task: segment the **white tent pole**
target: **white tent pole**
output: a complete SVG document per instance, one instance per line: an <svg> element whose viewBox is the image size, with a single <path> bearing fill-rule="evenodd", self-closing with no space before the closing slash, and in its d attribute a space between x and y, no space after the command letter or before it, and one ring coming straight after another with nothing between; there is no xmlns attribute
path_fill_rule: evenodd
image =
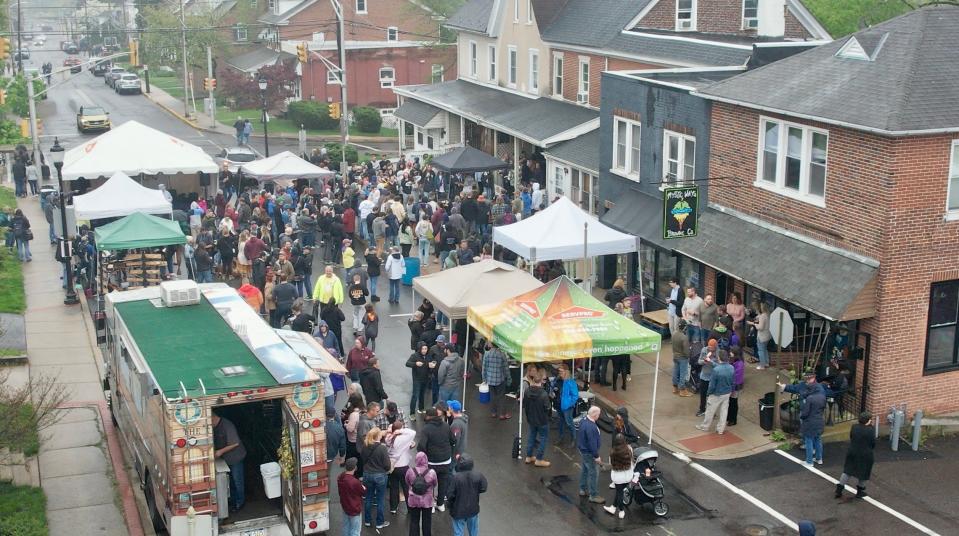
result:
<svg viewBox="0 0 959 536"><path fill-rule="evenodd" d="M524 388L525 368L525 364L521 359L521 371L520 384L519 397L520 401L519 410L519 418L518 420L519 428L520 450L519 457L522 458L522 440L523 408Z"/></svg>
<svg viewBox="0 0 959 536"><path fill-rule="evenodd" d="M411 288L411 315L415 313L416 309L415 302L415 286Z"/></svg>
<svg viewBox="0 0 959 536"><path fill-rule="evenodd" d="M465 342L464 351L464 355L465 363L464 361L463 385L463 389L462 404L465 411L466 392L467 388L466 380L467 380L469 364L470 363L469 356L469 352L470 326L468 322L467 323Z"/></svg>
<svg viewBox="0 0 959 536"><path fill-rule="evenodd" d="M637 266L639 285L640 289L639 295L641 306L641 314L645 314L644 282L643 284L642 243L641 238L637 237Z"/></svg>
<svg viewBox="0 0 959 536"><path fill-rule="evenodd" d="M656 400L658 385L660 358L660 350L657 350L656 361L654 371L654 380L650 423L648 444L652 445L653 435L653 429L656 406Z"/></svg>

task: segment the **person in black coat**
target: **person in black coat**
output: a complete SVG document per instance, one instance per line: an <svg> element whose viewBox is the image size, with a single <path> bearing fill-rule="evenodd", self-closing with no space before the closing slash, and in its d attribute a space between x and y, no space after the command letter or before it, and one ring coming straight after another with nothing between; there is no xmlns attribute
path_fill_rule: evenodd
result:
<svg viewBox="0 0 959 536"><path fill-rule="evenodd" d="M867 496L865 489L865 483L869 480L874 462L874 451L876 443L871 412L862 412L859 417L858 424L853 425L850 431L850 443L844 462L843 472L836 487L835 498L841 498L843 489L851 476L857 479L857 491L856 498L863 498Z"/></svg>
<svg viewBox="0 0 959 536"><path fill-rule="evenodd" d="M410 331L411 350L416 350L419 342L423 340L422 335L424 330L423 321L423 315L421 311L416 311L408 322L408 327Z"/></svg>
<svg viewBox="0 0 959 536"><path fill-rule="evenodd" d="M332 303L323 304L320 315L320 318L327 323L329 330L334 334L340 356L345 355L342 343L342 330L341 323L345 320L345 316L341 310L336 304Z"/></svg>
<svg viewBox="0 0 959 536"><path fill-rule="evenodd" d="M425 413L425 423L420 431L417 446L417 451L426 453L430 467L436 472L438 481L436 506L438 510L444 511L447 492L450 481L450 467L454 446L456 441L446 420L445 415L441 415L436 408L430 407Z"/></svg>
<svg viewBox="0 0 959 536"><path fill-rule="evenodd" d="M410 410L409 415L412 417L419 413L424 413L425 401L425 394L427 389L431 384L431 372L436 365L434 358L429 353L429 345L423 341L413 346L416 348L407 361L405 365L411 369L412 381L412 390L410 402ZM435 365L432 369L429 365L431 362Z"/></svg>
<svg viewBox="0 0 959 536"><path fill-rule="evenodd" d="M450 514L453 520L454 530L458 526L460 535L464 533L464 527L468 527L471 535L478 534L478 517L480 510L480 495L486 492L488 487L487 480L483 474L478 471L474 470L474 463L472 457L468 454L462 454L457 466L457 472L453 477L447 493L450 506Z"/></svg>
<svg viewBox="0 0 959 536"><path fill-rule="evenodd" d="M388 399L388 396L383 387L382 379L378 364L378 359L372 356L368 361L368 366L360 372L360 378L359 382L367 403L375 402L383 406L383 400Z"/></svg>

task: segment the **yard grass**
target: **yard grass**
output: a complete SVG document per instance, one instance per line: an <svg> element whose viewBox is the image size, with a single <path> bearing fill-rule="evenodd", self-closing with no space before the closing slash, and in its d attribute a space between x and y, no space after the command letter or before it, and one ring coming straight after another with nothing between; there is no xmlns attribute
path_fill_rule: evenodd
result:
<svg viewBox="0 0 959 536"><path fill-rule="evenodd" d="M23 285L22 265L18 261L15 255L11 253L5 248L0 248L0 313L22 313L25 309L25 295ZM11 214L16 207L16 200L14 191L10 188L0 187L0 210Z"/></svg>
<svg viewBox="0 0 959 536"><path fill-rule="evenodd" d="M180 99L184 98L185 93L182 82L176 76L163 76L159 77L151 75L150 80L151 87L157 87L175 98Z"/></svg>
<svg viewBox="0 0 959 536"><path fill-rule="evenodd" d="M45 509L46 498L42 489L26 486L16 486L11 483L0 481L0 534L14 536L45 536L49 535Z"/></svg>
<svg viewBox="0 0 959 536"><path fill-rule="evenodd" d="M258 109L250 109L232 110L224 106L217 106L217 116L219 121L228 125L232 125L237 116L251 120L254 124L254 134L262 133L262 125L260 121L262 112ZM271 115L269 125L269 132L295 133L299 131L300 126L291 120L277 117ZM376 136L396 138L398 130L384 127L377 133L362 132L355 126L350 127L350 136ZM321 130L307 129L307 134L315 136L339 136L339 129Z"/></svg>

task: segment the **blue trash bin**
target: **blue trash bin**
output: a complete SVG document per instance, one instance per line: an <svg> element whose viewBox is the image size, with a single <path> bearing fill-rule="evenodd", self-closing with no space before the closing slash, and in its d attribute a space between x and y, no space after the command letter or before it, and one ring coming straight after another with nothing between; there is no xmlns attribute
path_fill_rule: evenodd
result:
<svg viewBox="0 0 959 536"><path fill-rule="evenodd" d="M405 260L406 266L405 274L402 277L402 284L406 286L413 286L413 278L420 276L420 264L418 258L407 257Z"/></svg>

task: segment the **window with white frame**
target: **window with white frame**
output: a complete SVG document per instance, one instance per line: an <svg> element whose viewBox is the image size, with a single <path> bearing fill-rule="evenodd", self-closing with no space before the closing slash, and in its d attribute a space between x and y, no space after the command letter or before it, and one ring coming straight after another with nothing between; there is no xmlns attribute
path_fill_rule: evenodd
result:
<svg viewBox="0 0 959 536"><path fill-rule="evenodd" d="M361 14L367 14L367 0L356 0L355 6L356 8L356 13Z"/></svg>
<svg viewBox="0 0 959 536"><path fill-rule="evenodd" d="M556 52L553 57L553 95L562 96L563 92L563 75L564 57L562 53Z"/></svg>
<svg viewBox="0 0 959 536"><path fill-rule="evenodd" d="M768 189L793 197L820 205L824 202L828 146L828 132L806 126L772 119L763 119L760 123L760 153L756 185Z"/></svg>
<svg viewBox="0 0 959 536"><path fill-rule="evenodd" d="M393 88L395 81L395 69L391 67L384 67L379 69L379 79L381 88Z"/></svg>
<svg viewBox="0 0 959 536"><path fill-rule="evenodd" d="M534 14L532 3L532 0L527 0L527 24L532 24L533 20Z"/></svg>
<svg viewBox="0 0 959 536"><path fill-rule="evenodd" d="M507 82L509 87L516 87L517 81L517 65L518 61L517 50L516 46L508 46L508 78Z"/></svg>
<svg viewBox="0 0 959 536"><path fill-rule="evenodd" d="M445 69L444 65L440 64L431 64L431 83L436 84L444 81L445 77Z"/></svg>
<svg viewBox="0 0 959 536"><path fill-rule="evenodd" d="M513 19L514 23L518 23L520 19L520 4L521 0L514 0L514 17Z"/></svg>
<svg viewBox="0 0 959 536"><path fill-rule="evenodd" d="M742 25L743 29L754 29L758 28L758 6L759 0L743 0L743 23Z"/></svg>
<svg viewBox="0 0 959 536"><path fill-rule="evenodd" d="M476 41L469 41L469 73L470 77L475 78L477 77L478 58L477 45Z"/></svg>
<svg viewBox="0 0 959 536"><path fill-rule="evenodd" d="M952 141L951 156L951 161L947 191L947 209L952 216L959 217L959 140Z"/></svg>
<svg viewBox="0 0 959 536"><path fill-rule="evenodd" d="M641 123L620 117L614 117L613 134L614 145L612 170L638 181L639 176L640 162Z"/></svg>
<svg viewBox="0 0 959 536"><path fill-rule="evenodd" d="M494 82L497 80L497 49L495 45L488 45L488 80Z"/></svg>
<svg viewBox="0 0 959 536"><path fill-rule="evenodd" d="M327 84L340 84L339 74L332 70L327 70Z"/></svg>
<svg viewBox="0 0 959 536"><path fill-rule="evenodd" d="M248 37L247 27L241 24L236 24L233 29L234 37L234 41L239 42L247 41Z"/></svg>
<svg viewBox="0 0 959 536"><path fill-rule="evenodd" d="M276 4L277 4L276 0L268 0L268 7L269 11L274 12L276 11Z"/></svg>
<svg viewBox="0 0 959 536"><path fill-rule="evenodd" d="M675 29L678 31L696 31L696 16L697 0L677 0L676 5L676 24Z"/></svg>
<svg viewBox="0 0 959 536"><path fill-rule="evenodd" d="M695 180L695 137L671 131L665 129L663 147L663 183L679 183Z"/></svg>
<svg viewBox="0 0 959 536"><path fill-rule="evenodd" d="M321 43L325 41L325 33L323 32L313 32L311 36L311 41L317 43Z"/></svg>
<svg viewBox="0 0 959 536"><path fill-rule="evenodd" d="M396 27L388 27L387 30L387 41L398 41L398 28Z"/></svg>
<svg viewBox="0 0 959 536"><path fill-rule="evenodd" d="M254 9L257 8L257 0L250 0L250 7Z"/></svg>
<svg viewBox="0 0 959 536"><path fill-rule="evenodd" d="M534 49L529 49L529 77L528 86L529 92L534 93L538 92L538 80L539 72L538 51Z"/></svg>
<svg viewBox="0 0 959 536"><path fill-rule="evenodd" d="M589 99L590 84L589 61L589 57L579 57L578 74L578 79L577 102L584 103L588 103Z"/></svg>

